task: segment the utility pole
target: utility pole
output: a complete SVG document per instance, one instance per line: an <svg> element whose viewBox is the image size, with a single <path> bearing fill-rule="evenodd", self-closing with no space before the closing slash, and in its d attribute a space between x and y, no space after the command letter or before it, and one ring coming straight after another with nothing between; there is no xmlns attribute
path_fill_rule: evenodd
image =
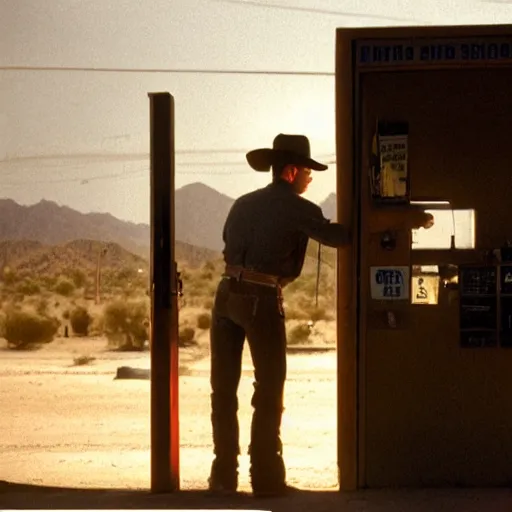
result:
<svg viewBox="0 0 512 512"><path fill-rule="evenodd" d="M100 304L101 299L100 296L101 269L101 257L107 253L107 249L108 248L104 247L98 251L97 259L96 274L96 284L95 303L96 305Z"/></svg>

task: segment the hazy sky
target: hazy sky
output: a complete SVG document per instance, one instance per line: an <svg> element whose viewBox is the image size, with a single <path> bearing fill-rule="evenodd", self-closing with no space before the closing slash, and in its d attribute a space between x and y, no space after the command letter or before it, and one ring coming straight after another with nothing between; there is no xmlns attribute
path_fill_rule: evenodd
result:
<svg viewBox="0 0 512 512"><path fill-rule="evenodd" d="M169 91L176 98L177 188L198 180L234 198L267 183L270 176L251 171L245 163L245 152L256 147L270 146L276 133L304 133L310 137L314 156L327 161L334 160L334 77L324 77L143 73L47 71L15 71L2 69L0 75L0 197L9 197L23 204L31 204L45 198L83 211L103 211L134 222L147 222L149 217L149 91ZM334 72L335 28L350 26L512 23L512 3L500 1L462 0L280 0L264 1L178 0L0 0L0 66L73 67L303 71ZM307 197L319 202L335 189L335 165L325 173L318 173Z"/></svg>

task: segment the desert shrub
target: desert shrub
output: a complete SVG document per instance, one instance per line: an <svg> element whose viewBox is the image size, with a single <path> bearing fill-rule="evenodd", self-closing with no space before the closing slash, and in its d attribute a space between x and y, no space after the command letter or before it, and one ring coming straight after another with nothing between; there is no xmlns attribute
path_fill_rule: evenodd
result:
<svg viewBox="0 0 512 512"><path fill-rule="evenodd" d="M203 313L198 315L197 320L197 327L200 329L209 329L211 325L211 315L210 315L206 313Z"/></svg>
<svg viewBox="0 0 512 512"><path fill-rule="evenodd" d="M66 278L60 278L55 285L54 290L57 293L64 296L68 296L72 294L75 289L75 285L74 285L73 281L70 280Z"/></svg>
<svg viewBox="0 0 512 512"><path fill-rule="evenodd" d="M89 331L88 335L91 337L100 336L104 334L105 333L104 324L104 319L103 315L93 315L92 318L91 323L89 327Z"/></svg>
<svg viewBox="0 0 512 512"><path fill-rule="evenodd" d="M82 288L86 285L87 279L86 275L82 270L78 269L74 269L70 272L70 276L69 276L73 283L76 288Z"/></svg>
<svg viewBox="0 0 512 512"><path fill-rule="evenodd" d="M25 296L23 293L18 293L18 292L11 295L11 299L13 303L21 304L24 300Z"/></svg>
<svg viewBox="0 0 512 512"><path fill-rule="evenodd" d="M41 283L41 285L47 289L52 289L54 288L56 283L57 283L57 277L53 275L41 275L39 279Z"/></svg>
<svg viewBox="0 0 512 512"><path fill-rule="evenodd" d="M18 277L14 271L14 270L7 266L6 265L3 269L2 274L2 278L3 282L7 285L11 285L17 282L18 278Z"/></svg>
<svg viewBox="0 0 512 512"><path fill-rule="evenodd" d="M187 347L196 344L195 337L195 331L193 328L186 326L188 327L184 327L179 330L179 346L183 347Z"/></svg>
<svg viewBox="0 0 512 512"><path fill-rule="evenodd" d="M214 297L217 286L217 281L209 279L201 279L196 277L189 280L188 282L184 283L184 292L186 295L187 299L191 299L190 302L192 304L200 304L204 301L205 297L210 298Z"/></svg>
<svg viewBox="0 0 512 512"><path fill-rule="evenodd" d="M192 274L191 270L189 268L185 267L181 267L179 268L180 278L184 281L186 281L191 278Z"/></svg>
<svg viewBox="0 0 512 512"><path fill-rule="evenodd" d="M92 321L92 318L86 308L82 306L79 306L72 310L69 317L72 330L75 334L80 335L87 336L89 332L89 328Z"/></svg>
<svg viewBox="0 0 512 512"><path fill-rule="evenodd" d="M304 276L304 279L301 279L299 283L299 288L301 292L310 297L315 297L317 287L316 278L315 276ZM322 293L322 289L319 289L320 293Z"/></svg>
<svg viewBox="0 0 512 512"><path fill-rule="evenodd" d="M41 298L37 303L36 307L36 311L39 315L43 316L47 316L49 304L47 299L43 298Z"/></svg>
<svg viewBox="0 0 512 512"><path fill-rule="evenodd" d="M309 318L309 314L300 307L292 305L288 306L285 302L285 315L287 320L306 320Z"/></svg>
<svg viewBox="0 0 512 512"><path fill-rule="evenodd" d="M26 279L16 285L16 291L25 295L34 295L40 293L40 287L38 283L30 279Z"/></svg>
<svg viewBox="0 0 512 512"><path fill-rule="evenodd" d="M297 344L308 343L310 334L310 329L308 325L302 323L293 327L288 334L287 338L290 344Z"/></svg>
<svg viewBox="0 0 512 512"><path fill-rule="evenodd" d="M137 276L137 272L135 269L131 268L124 268L117 270L115 273L115 279L117 280L118 284L122 286L123 284L132 280L136 278Z"/></svg>
<svg viewBox="0 0 512 512"><path fill-rule="evenodd" d="M213 277L215 273L215 266L213 262L209 261L206 261L200 271L200 279L205 280L203 279L209 280L213 279Z"/></svg>
<svg viewBox="0 0 512 512"><path fill-rule="evenodd" d="M121 300L117 300L106 305L104 309L102 321L104 332L110 344L122 350L143 350L148 336L148 331L145 324L149 314L147 302L143 301L133 302Z"/></svg>
<svg viewBox="0 0 512 512"><path fill-rule="evenodd" d="M95 300L96 296L96 292L95 287L89 286L85 286L83 292L83 298L86 300ZM103 297L105 297L105 294L103 294Z"/></svg>
<svg viewBox="0 0 512 512"><path fill-rule="evenodd" d="M206 309L212 309L214 303L214 299L209 297L207 298L206 298L203 304L203 307Z"/></svg>
<svg viewBox="0 0 512 512"><path fill-rule="evenodd" d="M71 313L69 309L65 309L62 314L62 318L65 320L69 320L71 315Z"/></svg>
<svg viewBox="0 0 512 512"><path fill-rule="evenodd" d="M8 347L20 350L24 349L35 348L42 344L51 342L56 334L59 327L59 323L57 319L21 310L12 309L5 314L4 336L8 343Z"/></svg>
<svg viewBox="0 0 512 512"><path fill-rule="evenodd" d="M314 322L316 322L320 320L333 320L334 317L333 317L332 313L328 312L325 307L316 307L318 308L314 308L310 315L310 319Z"/></svg>

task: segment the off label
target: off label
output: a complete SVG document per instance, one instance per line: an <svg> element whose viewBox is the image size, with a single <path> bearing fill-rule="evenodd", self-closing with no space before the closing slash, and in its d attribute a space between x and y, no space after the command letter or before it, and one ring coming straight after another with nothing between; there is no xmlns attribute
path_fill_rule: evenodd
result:
<svg viewBox="0 0 512 512"><path fill-rule="evenodd" d="M371 267L371 295L372 299L385 300L409 300L409 267Z"/></svg>

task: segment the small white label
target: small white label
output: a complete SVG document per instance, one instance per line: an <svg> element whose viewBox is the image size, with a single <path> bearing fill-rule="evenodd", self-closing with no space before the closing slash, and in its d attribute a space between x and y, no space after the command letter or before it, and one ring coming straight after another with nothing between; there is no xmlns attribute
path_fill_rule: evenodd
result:
<svg viewBox="0 0 512 512"><path fill-rule="evenodd" d="M400 267L395 267L387 266L385 267L371 267L370 271L371 287L371 298L381 300L408 300L410 294L409 290L410 286L410 274L409 267L404 266Z"/></svg>

